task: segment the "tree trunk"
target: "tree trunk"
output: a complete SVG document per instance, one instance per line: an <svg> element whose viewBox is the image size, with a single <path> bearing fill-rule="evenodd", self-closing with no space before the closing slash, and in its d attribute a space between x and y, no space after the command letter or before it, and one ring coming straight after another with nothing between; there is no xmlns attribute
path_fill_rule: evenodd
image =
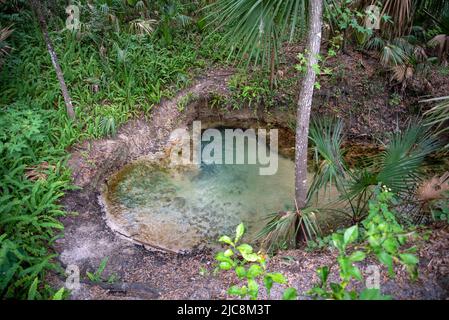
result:
<svg viewBox="0 0 449 320"><path fill-rule="evenodd" d="M308 38L308 58L306 75L303 80L298 102L297 105L297 122L296 133L295 164L296 168L295 181L295 196L298 209L302 209L306 206L307 190L307 154L308 146L309 124L310 116L314 87L316 79L316 75L312 66L318 63L318 55L320 51L321 37L323 0L311 0L309 5L310 15Z"/></svg>
<svg viewBox="0 0 449 320"><path fill-rule="evenodd" d="M274 43L272 49L271 47L270 65L270 81L269 79L270 90L273 90L274 86L275 68L275 51L276 49Z"/></svg>
<svg viewBox="0 0 449 320"><path fill-rule="evenodd" d="M49 54L57 76L66 107L67 115L68 113L69 118L74 119L75 115L72 102L65 82L62 70L59 64L57 56L55 52L50 38L48 34L47 25L43 14L41 8L40 3L34 0L35 1L31 1L31 5L33 8L38 18L39 22Z"/></svg>

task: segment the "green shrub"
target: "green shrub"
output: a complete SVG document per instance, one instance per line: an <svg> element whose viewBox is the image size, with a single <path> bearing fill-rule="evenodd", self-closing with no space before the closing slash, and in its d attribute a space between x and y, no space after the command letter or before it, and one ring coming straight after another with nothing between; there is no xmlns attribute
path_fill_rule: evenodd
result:
<svg viewBox="0 0 449 320"><path fill-rule="evenodd" d="M40 110L32 106L16 105L11 105L8 109L0 111L0 222L0 296L7 298L27 298L29 289L33 287L33 298L48 298L52 291L44 286L37 288L37 284L42 282L46 272L50 270L58 270L58 266L54 262L54 255L48 248L59 236L63 226L57 219L65 214L57 201L69 187L69 173L63 166L65 160L64 151L52 141L53 133L49 123L53 113Z"/></svg>
<svg viewBox="0 0 449 320"><path fill-rule="evenodd" d="M369 202L369 216L361 223L362 227L355 225L345 230L343 234L337 233L332 234L332 243L339 253L337 260L339 271L340 283L328 282L330 267L326 266L319 268L317 272L320 282L308 292L311 296L318 298L344 300L368 299L370 300L391 299L391 297L382 295L379 289L365 289L359 293L355 289L349 290L348 287L351 283L364 281L362 274L356 263L361 262L369 255L375 255L380 262L386 266L391 277L395 277L394 262L404 265L408 270L413 280L417 277L417 268L418 260L415 247L404 249L407 238L407 232L397 223L394 213L390 211L389 207L394 201L393 193L387 187L383 187L378 193L375 200ZM357 249L351 253L347 252L350 246L357 243Z"/></svg>
<svg viewBox="0 0 449 320"><path fill-rule="evenodd" d="M250 245L245 243L239 244L240 241L245 231L244 225L240 224L236 229L236 234L233 241L229 236L221 236L219 241L229 247L224 252L218 252L215 257L218 263L218 268L222 270L228 271L232 270L236 274L238 278L245 281L247 285L233 285L228 290L229 295L237 296L243 298L248 297L253 300L257 299L259 295L259 285L258 280L263 282L268 298L274 283L286 285L288 280L280 273L274 272L267 272L266 267L266 256L262 253L255 253ZM296 299L297 295L296 289L292 288L287 288L283 294L283 300L292 300Z"/></svg>

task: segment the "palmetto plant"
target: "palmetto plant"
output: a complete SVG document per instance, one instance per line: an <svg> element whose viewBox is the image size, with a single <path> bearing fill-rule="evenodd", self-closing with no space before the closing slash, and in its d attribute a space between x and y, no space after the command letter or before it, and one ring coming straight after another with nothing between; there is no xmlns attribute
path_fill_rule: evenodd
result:
<svg viewBox="0 0 449 320"><path fill-rule="evenodd" d="M428 16L432 18L432 20L436 22L440 29L441 33L437 35L428 42L429 46L438 48L438 55L441 62L445 61L449 55L449 8L441 15L441 19L436 18L436 17L427 11L425 11Z"/></svg>
<svg viewBox="0 0 449 320"><path fill-rule="evenodd" d="M394 45L403 53L403 59L402 63L396 64L391 67L392 74L391 79L400 83L404 89L409 81L415 76L421 74L425 74L434 59L428 57L425 49L419 45L410 43L412 42L408 38L412 37L411 36L400 38L393 40Z"/></svg>
<svg viewBox="0 0 449 320"><path fill-rule="evenodd" d="M266 218L268 222L264 228L259 233L255 238L262 241L262 247L269 252L274 252L281 249L294 248L299 241L303 240L307 241L321 235L321 231L314 211L310 208L306 208L302 210L288 211L270 214Z"/></svg>
<svg viewBox="0 0 449 320"><path fill-rule="evenodd" d="M174 32L177 28L184 29L190 26L194 22L193 18L185 14L184 13L184 7L181 3L177 2L167 1L162 1L160 6L159 21L157 29L157 32L160 36L163 42L167 45L171 45L173 41L174 36Z"/></svg>
<svg viewBox="0 0 449 320"><path fill-rule="evenodd" d="M307 237L306 226L308 218L306 201L307 147L308 139L309 119L316 74L316 67L321 44L321 37L323 0L307 0L265 1L251 0L247 1L239 0L220 0L205 8L211 12L206 18L213 30L224 29L224 38L232 55L242 61L246 61L248 67L251 63L270 66L270 84L272 88L275 71L275 65L282 42L288 39L292 39L295 34L297 26L308 17L308 31L307 58L304 78L299 89L300 93L297 105L297 122L295 172L295 187L296 211L288 213L284 218L273 217L273 226L283 224L286 220L283 237L288 237L285 233L292 234L289 230L301 230L302 236ZM260 235L268 238L275 237L276 230L269 227Z"/></svg>
<svg viewBox="0 0 449 320"><path fill-rule="evenodd" d="M359 168L350 168L346 165L342 155L341 140L341 121L329 121L319 120L313 122L310 136L317 154L316 159L320 169L315 173L314 182L309 192L309 198L320 195L320 191L331 185L335 185L341 196L336 202L340 205L336 206L343 209L332 209L326 208L324 210L337 211L351 217L354 223L360 221L365 217L368 201L372 198L374 188L380 184L388 186L399 198L408 196L422 179L422 168L425 158L437 149L439 145L436 139L427 128L420 124L411 123L405 131L392 134L389 144L383 146L384 150L376 156L366 159L366 166ZM335 207L335 203L331 205Z"/></svg>
<svg viewBox="0 0 449 320"><path fill-rule="evenodd" d="M99 129L100 133L105 136L112 135L112 136L116 134L117 128L116 130L116 125L115 120L113 116L104 116L100 118Z"/></svg>
<svg viewBox="0 0 449 320"><path fill-rule="evenodd" d="M413 201L410 195L415 194L422 180L422 167L426 157L440 146L430 132L423 125L412 123L404 132L392 134L389 144L383 146L384 150L376 156L365 159L363 168L351 168L346 164L342 147L343 137L343 124L341 120L325 119L316 119L311 122L310 137L315 153L315 172L307 197L308 207L302 211L277 213L268 216L269 222L259 235L265 248L271 251L287 247L294 247L300 238L311 239L321 232L315 216L315 212L325 212L347 216L354 224L362 221L367 215L369 201L374 197L376 186L385 185L401 198ZM327 190L332 187L336 188L340 196L335 200L331 200L320 208L313 208L314 199L325 199ZM316 201L322 203L327 201Z"/></svg>
<svg viewBox="0 0 449 320"><path fill-rule="evenodd" d="M148 35L152 33L157 22L156 20L152 19L143 19L139 18L132 21L129 24L130 31L136 34L144 35L146 34Z"/></svg>
<svg viewBox="0 0 449 320"><path fill-rule="evenodd" d="M391 40L387 40L378 36L371 38L364 46L369 50L373 50L377 52L381 64L392 72L391 80L401 84L404 89L412 78L419 74L424 74L434 59L429 57L428 56L425 49L419 45L416 37L412 35L400 37Z"/></svg>
<svg viewBox="0 0 449 320"><path fill-rule="evenodd" d="M112 32L120 32L120 26L119 21L114 11L114 9L109 7L106 2L100 5L91 4L87 4L84 9L87 14L85 14L85 22L81 22L81 36L88 38L96 44L99 48L103 46L108 34Z"/></svg>
<svg viewBox="0 0 449 320"><path fill-rule="evenodd" d="M138 35L148 35L154 32L157 22L155 19L150 18L150 10L143 1L128 2L116 2L109 4L107 2L99 3L87 3L82 9L86 12L84 21L81 25L82 36L87 36L101 48L105 42L112 34L121 32L123 29Z"/></svg>
<svg viewBox="0 0 449 320"><path fill-rule="evenodd" d="M421 101L424 102L436 103L436 105L429 110L424 113L427 118L427 126L432 126L436 129L436 134L438 135L449 131L449 127L447 124L449 121L449 96L444 97L436 98L427 100ZM444 147L449 149L449 144Z"/></svg>

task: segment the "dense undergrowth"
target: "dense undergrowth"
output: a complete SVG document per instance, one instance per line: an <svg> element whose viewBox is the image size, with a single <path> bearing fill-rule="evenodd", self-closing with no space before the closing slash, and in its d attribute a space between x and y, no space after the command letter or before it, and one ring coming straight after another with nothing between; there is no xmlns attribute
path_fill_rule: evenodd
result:
<svg viewBox="0 0 449 320"><path fill-rule="evenodd" d="M5 60L0 73L1 92L0 103L0 276L0 295L4 298L49 298L54 291L43 281L48 270L61 271L50 248L56 239L62 236L63 225L57 219L65 214L58 201L71 186L69 171L65 165L68 155L67 149L74 143L115 133L117 127L136 115L147 114L162 98L172 96L174 92L188 85L198 68L204 69L211 63L223 59L222 54L211 46L218 40L211 37L206 40L199 31L186 31L181 28L172 32L170 44L165 43L155 34L135 34L129 30L76 33L64 29L64 16L52 15L48 22L50 35L61 65L75 108L76 120L72 121L66 115L59 85L36 18L30 8L25 6L0 15L2 25L14 24L14 31L8 41L13 50ZM100 48L98 38L102 38Z"/></svg>

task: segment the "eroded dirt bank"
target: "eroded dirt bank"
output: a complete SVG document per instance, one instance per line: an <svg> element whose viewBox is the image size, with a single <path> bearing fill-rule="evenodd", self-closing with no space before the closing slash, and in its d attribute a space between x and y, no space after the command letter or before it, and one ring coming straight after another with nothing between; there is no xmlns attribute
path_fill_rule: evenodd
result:
<svg viewBox="0 0 449 320"><path fill-rule="evenodd" d="M66 194L63 203L67 212L77 212L77 215L69 215L61 221L65 224L64 238L57 241L56 250L60 255L62 266L75 265L79 267L82 280L81 288L72 293L72 299L219 299L226 298L226 289L237 279L223 274L213 275L213 252L195 252L185 255L150 251L114 232L107 226L98 199L99 191L110 175L131 161L147 155L164 155L170 133L176 128L188 126L193 120L202 120L207 127L222 124L243 127L261 124L275 127L287 123L285 112L275 111L268 113L244 108L237 111L219 107L211 108L208 103L214 97L227 95L227 82L232 73L227 70L218 70L203 78L197 79L193 86L180 93L173 99L153 108L150 120L136 119L123 126L114 138L86 142L74 148L69 164L73 171L74 183L82 189ZM427 299L445 299L448 295L448 261L449 234L447 228L440 228L431 234L431 242L423 242L420 248L420 277L416 283L407 282L405 272L401 271L397 279L391 281L382 270L382 287L385 293L404 299L422 298ZM335 260L335 252L328 251L309 253L303 250L293 250L279 254L269 262L269 269L284 272L292 286L303 292L311 287L316 280L315 269L325 264L332 265ZM85 280L86 271L94 272L104 257L109 258L104 274L105 278L115 273L118 279L112 284L96 284ZM280 147L286 155L292 152L288 144ZM53 282L60 286L63 279L54 277ZM180 111L179 104L185 104L185 110ZM200 268L204 268L208 271L200 275ZM288 136L281 140L288 141Z"/></svg>

